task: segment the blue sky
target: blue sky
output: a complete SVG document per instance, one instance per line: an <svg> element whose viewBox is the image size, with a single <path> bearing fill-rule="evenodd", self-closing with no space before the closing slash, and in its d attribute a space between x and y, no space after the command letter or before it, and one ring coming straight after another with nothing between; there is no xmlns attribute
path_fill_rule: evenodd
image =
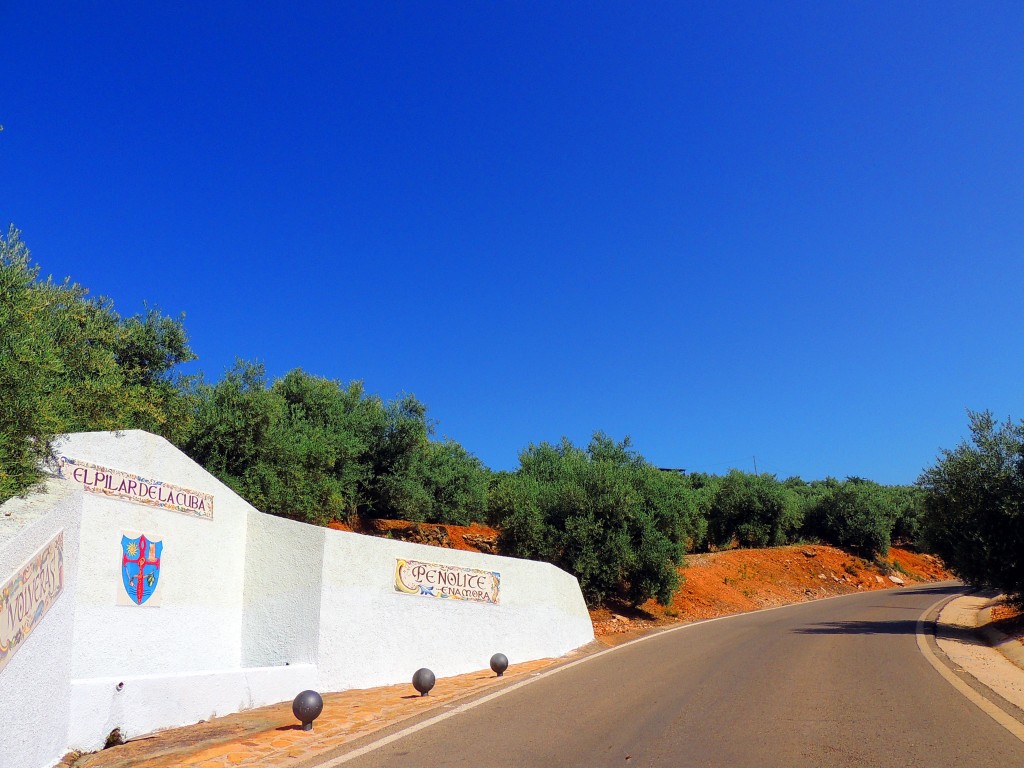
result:
<svg viewBox="0 0 1024 768"><path fill-rule="evenodd" d="M656 465L722 473L733 467L808 478L859 475L890 483L907 482L966 433L966 407L1022 418L1024 280L1024 6L1019 3L407 3L241 4L101 3L47 8L20 1L0 6L5 42L0 81L0 222L16 224L43 270L111 297L122 314L139 312L144 301L185 318L200 369L213 381L238 357L262 360L273 377L296 367L343 381L359 379L386 399L410 391L426 403L439 428L496 469L512 469L526 444L565 437L584 444L595 429L625 437Z"/></svg>

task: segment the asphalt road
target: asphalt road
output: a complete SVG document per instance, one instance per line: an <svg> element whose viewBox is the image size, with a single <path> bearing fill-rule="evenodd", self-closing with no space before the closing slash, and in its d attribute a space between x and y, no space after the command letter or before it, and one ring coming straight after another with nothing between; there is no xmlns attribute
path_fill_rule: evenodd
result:
<svg viewBox="0 0 1024 768"><path fill-rule="evenodd" d="M555 673L343 763L346 768L405 766L479 768L491 767L712 766L727 768L794 768L799 766L933 768L1024 767L1024 744L957 692L927 661L916 644L917 618L953 587L926 587L854 595L688 626L624 647Z"/></svg>

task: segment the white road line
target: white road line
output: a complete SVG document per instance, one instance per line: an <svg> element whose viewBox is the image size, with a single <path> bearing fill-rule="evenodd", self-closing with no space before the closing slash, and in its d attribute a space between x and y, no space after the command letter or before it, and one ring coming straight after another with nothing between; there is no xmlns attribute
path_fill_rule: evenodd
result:
<svg viewBox="0 0 1024 768"><path fill-rule="evenodd" d="M963 695L1018 739L1024 742L1024 726L997 706L985 698L955 675L934 653L928 646L926 633L924 627L924 617L942 603L954 598L943 598L927 609L919 618L916 625L917 641L918 646L922 653L935 670Z"/></svg>

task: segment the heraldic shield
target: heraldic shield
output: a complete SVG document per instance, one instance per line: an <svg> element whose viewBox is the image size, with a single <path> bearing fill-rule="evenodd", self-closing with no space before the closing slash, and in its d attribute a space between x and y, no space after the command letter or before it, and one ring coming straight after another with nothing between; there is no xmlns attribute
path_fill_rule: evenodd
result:
<svg viewBox="0 0 1024 768"><path fill-rule="evenodd" d="M134 539L122 535L122 579L126 592L134 603L141 605L152 596L159 579L162 541L150 541L144 534Z"/></svg>

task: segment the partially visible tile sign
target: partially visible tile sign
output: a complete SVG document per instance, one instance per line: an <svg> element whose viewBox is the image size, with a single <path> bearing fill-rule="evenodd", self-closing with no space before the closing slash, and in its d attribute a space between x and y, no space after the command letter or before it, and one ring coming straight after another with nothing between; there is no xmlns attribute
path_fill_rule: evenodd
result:
<svg viewBox="0 0 1024 768"><path fill-rule="evenodd" d="M500 573L442 564L430 563L412 560L396 559L394 590L406 594L422 595L430 597L472 601L499 604Z"/></svg>
<svg viewBox="0 0 1024 768"><path fill-rule="evenodd" d="M38 625L47 611L63 591L64 583L63 560L63 531L59 533L18 570L0 589L0 671L4 668L14 654Z"/></svg>
<svg viewBox="0 0 1024 768"><path fill-rule="evenodd" d="M161 508L204 519L213 520L213 495L180 487L164 481L149 479L62 456L58 462L58 474L62 477L81 483L85 491L149 506Z"/></svg>

